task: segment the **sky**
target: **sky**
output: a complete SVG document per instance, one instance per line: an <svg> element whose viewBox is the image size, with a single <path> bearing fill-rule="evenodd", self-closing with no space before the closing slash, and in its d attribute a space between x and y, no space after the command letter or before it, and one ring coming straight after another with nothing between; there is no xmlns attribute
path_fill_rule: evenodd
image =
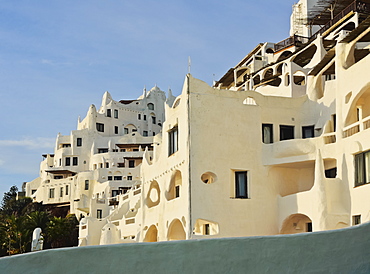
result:
<svg viewBox="0 0 370 274"><path fill-rule="evenodd" d="M72 0L24 0L10 1L0 0L0 114L2 118L0 122L0 197L14 184L20 189L23 182L30 181L38 177L42 154L54 152L55 138L59 132L66 136L76 129L78 117L84 118L91 103L99 107L103 93L109 90L114 100L135 99L141 95L144 87L148 89L156 85L164 91L171 89L174 95L179 95L187 72L189 55L191 60L191 75L212 85L213 80L219 80L228 69L234 66L260 42L279 42L289 36L289 19L294 0L243 0L214 1L206 0L144 0L138 1L116 0L94 1Z"/></svg>

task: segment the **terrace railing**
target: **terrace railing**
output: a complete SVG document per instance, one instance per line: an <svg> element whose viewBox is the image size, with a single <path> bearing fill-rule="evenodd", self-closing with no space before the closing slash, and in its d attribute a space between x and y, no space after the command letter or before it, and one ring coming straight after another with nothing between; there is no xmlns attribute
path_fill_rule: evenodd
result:
<svg viewBox="0 0 370 274"><path fill-rule="evenodd" d="M293 45L296 46L300 46L307 43L309 40L309 38L297 35L294 35L290 37L279 42L274 45L274 48L275 52L279 51L283 49Z"/></svg>
<svg viewBox="0 0 370 274"><path fill-rule="evenodd" d="M348 14L353 11L353 12L357 12L370 15L370 4L361 1L355 0L332 19L328 22L310 38L314 38L318 36L318 34L322 34L338 22Z"/></svg>

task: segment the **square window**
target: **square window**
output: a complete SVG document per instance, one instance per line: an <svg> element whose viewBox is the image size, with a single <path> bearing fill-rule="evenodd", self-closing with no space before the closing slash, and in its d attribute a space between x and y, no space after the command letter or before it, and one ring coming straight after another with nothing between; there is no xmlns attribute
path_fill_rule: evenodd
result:
<svg viewBox="0 0 370 274"><path fill-rule="evenodd" d="M108 176L108 181L112 181L112 176Z"/></svg>
<svg viewBox="0 0 370 274"><path fill-rule="evenodd" d="M245 199L249 198L248 195L248 172L246 171L236 171L235 174L235 198L240 198Z"/></svg>
<svg viewBox="0 0 370 274"><path fill-rule="evenodd" d="M280 139L281 141L285 140L294 139L294 126L282 125L280 125Z"/></svg>
<svg viewBox="0 0 370 274"><path fill-rule="evenodd" d="M132 176L127 176L127 180L132 180Z"/></svg>
<svg viewBox="0 0 370 274"><path fill-rule="evenodd" d="M148 131L143 131L143 136L148 136Z"/></svg>
<svg viewBox="0 0 370 274"><path fill-rule="evenodd" d="M271 124L262 124L262 139L263 143L267 144L272 143L273 143L273 125Z"/></svg>
<svg viewBox="0 0 370 274"><path fill-rule="evenodd" d="M118 190L112 190L112 197L115 197L120 194L120 191Z"/></svg>
<svg viewBox="0 0 370 274"><path fill-rule="evenodd" d="M361 215L355 215L354 214L353 219L352 221L353 225L357 225L361 224Z"/></svg>
<svg viewBox="0 0 370 274"><path fill-rule="evenodd" d="M96 128L98 132L104 132L104 124L100 123L96 123Z"/></svg>
<svg viewBox="0 0 370 274"><path fill-rule="evenodd" d="M302 129L302 137L303 139L308 138L314 138L314 127L313 125L311 126L303 126Z"/></svg>

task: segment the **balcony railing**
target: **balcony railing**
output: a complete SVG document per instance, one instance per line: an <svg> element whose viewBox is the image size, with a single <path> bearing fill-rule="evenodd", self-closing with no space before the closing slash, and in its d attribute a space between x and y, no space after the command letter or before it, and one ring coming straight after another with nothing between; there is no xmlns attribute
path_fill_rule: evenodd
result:
<svg viewBox="0 0 370 274"><path fill-rule="evenodd" d="M275 44L274 47L275 52L279 51L283 49L293 45L296 46L301 46L304 44L308 43L309 39L309 38L297 35L294 35L286 39Z"/></svg>
<svg viewBox="0 0 370 274"><path fill-rule="evenodd" d="M351 12L357 12L366 14L370 14L370 4L360 1L355 0L354 2L353 2L348 6L344 9L332 19L328 22L319 30L311 37L316 38L318 34L322 34L338 22L348 14Z"/></svg>
<svg viewBox="0 0 370 274"><path fill-rule="evenodd" d="M331 133L327 133L323 135L324 139L324 143L327 144L335 143L336 141L336 133L334 132L329 132Z"/></svg>
<svg viewBox="0 0 370 274"><path fill-rule="evenodd" d="M365 118L344 128L343 131L343 138L346 138L351 136L359 132L370 128L370 116L369 116Z"/></svg>

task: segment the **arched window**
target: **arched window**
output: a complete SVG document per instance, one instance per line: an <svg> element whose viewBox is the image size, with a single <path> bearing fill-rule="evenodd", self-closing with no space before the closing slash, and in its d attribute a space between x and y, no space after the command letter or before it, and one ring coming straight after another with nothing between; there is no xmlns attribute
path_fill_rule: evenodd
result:
<svg viewBox="0 0 370 274"><path fill-rule="evenodd" d="M148 103L147 106L149 110L154 110L154 104L152 103Z"/></svg>

